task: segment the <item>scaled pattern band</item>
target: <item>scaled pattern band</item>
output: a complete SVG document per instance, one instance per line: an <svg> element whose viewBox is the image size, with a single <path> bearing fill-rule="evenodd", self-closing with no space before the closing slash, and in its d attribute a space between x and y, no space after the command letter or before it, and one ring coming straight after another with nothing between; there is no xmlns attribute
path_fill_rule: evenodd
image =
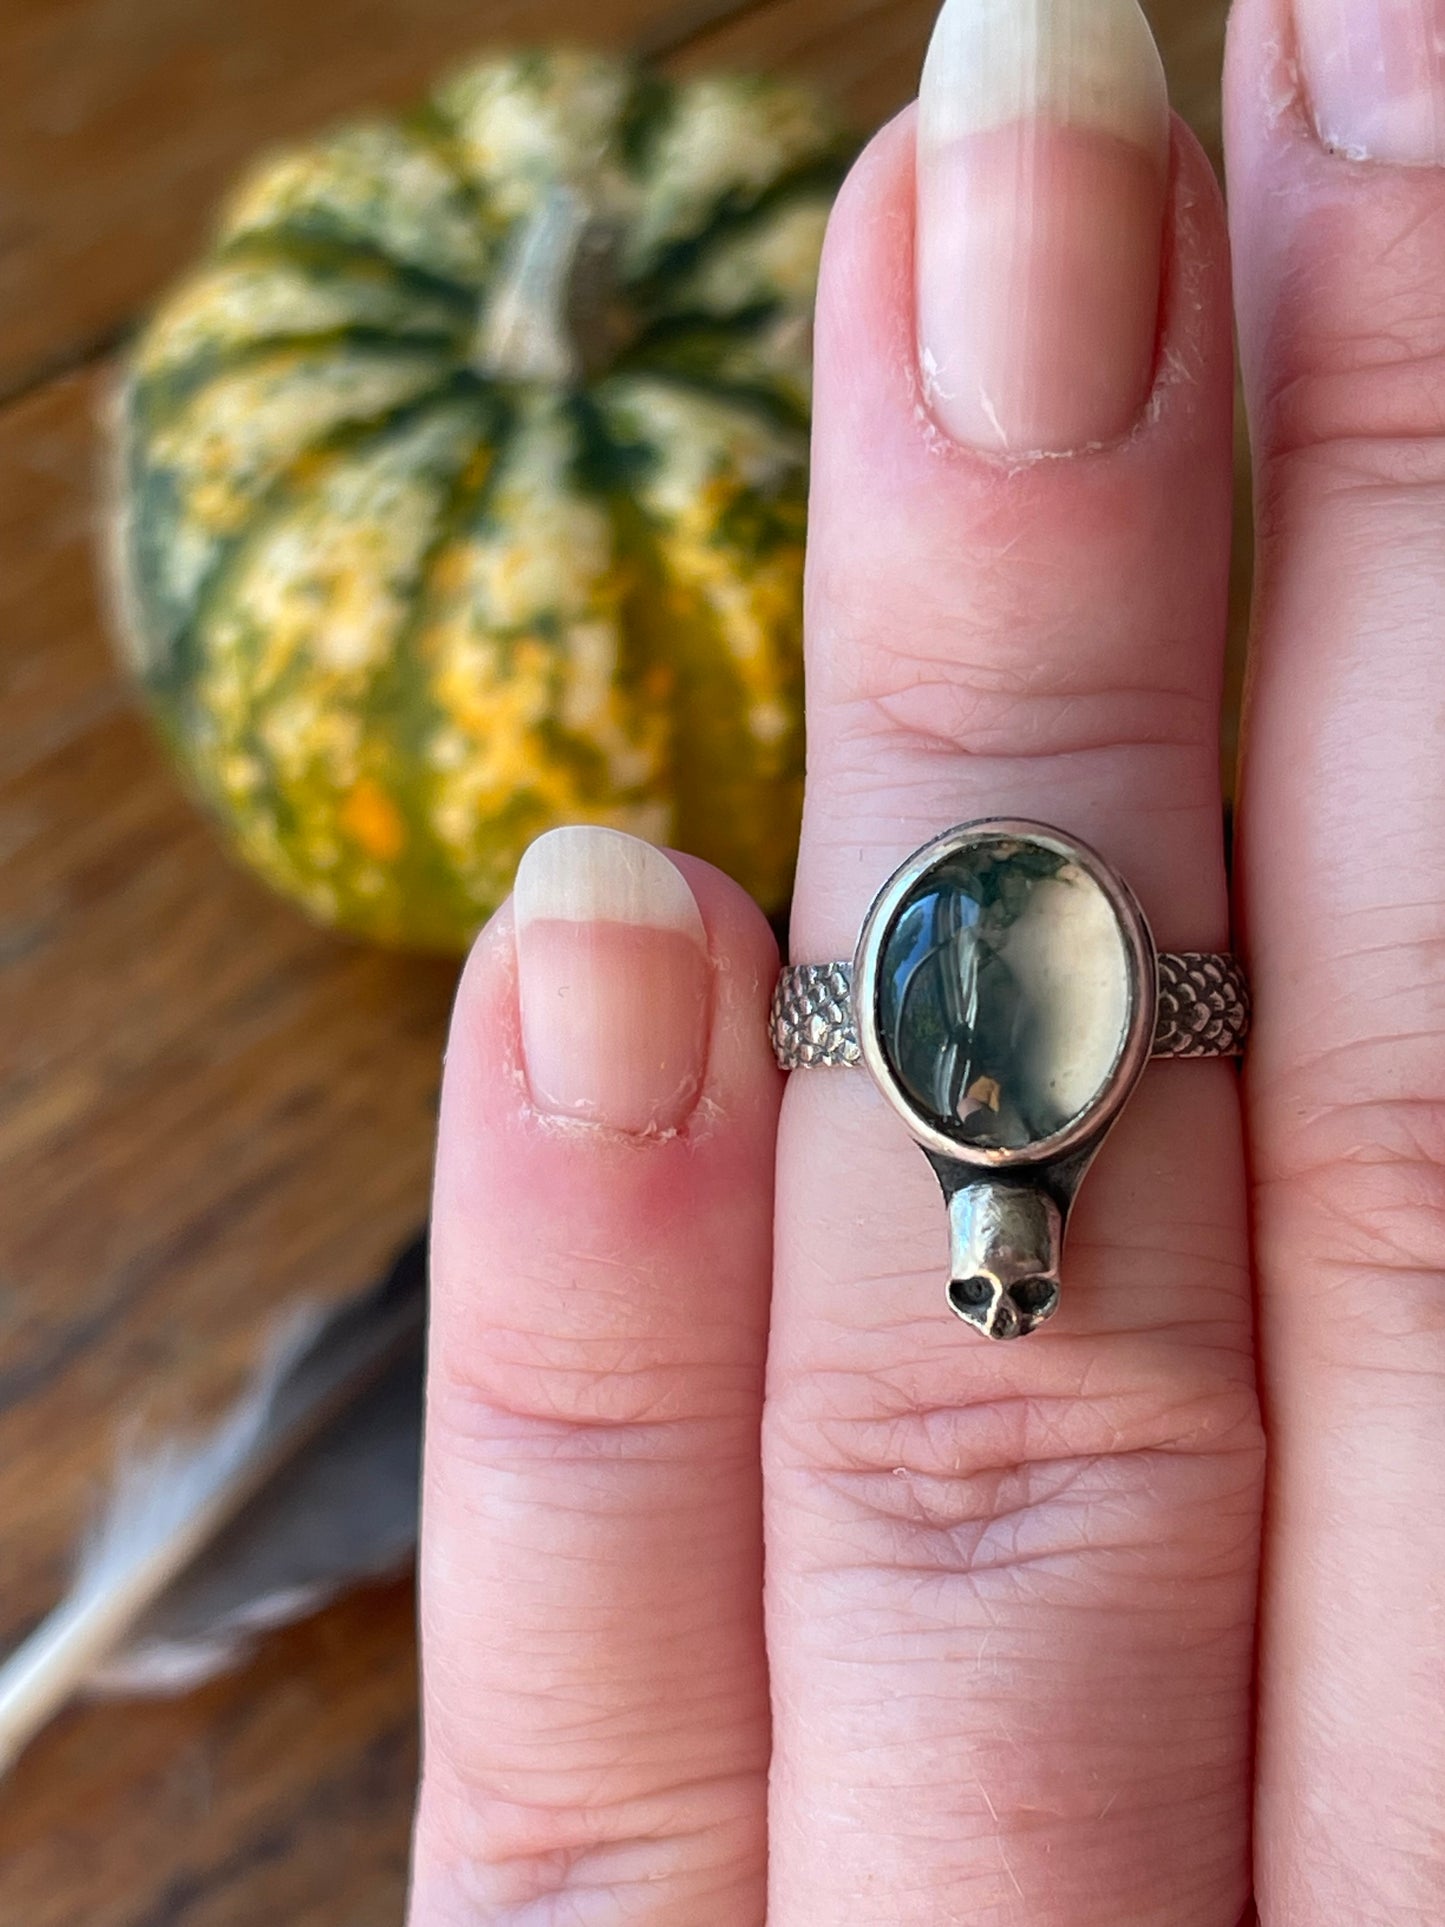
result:
<svg viewBox="0 0 1445 1927"><path fill-rule="evenodd" d="M1231 1057L1243 1052L1250 1023L1248 990L1242 968L1234 958L1214 953L1161 953L1158 958L1158 1013L1152 1054L1157 1057L1192 1058ZM784 1070L853 1066L862 1062L852 1004L852 964L794 965L782 971L772 1006L772 1039L777 1060Z"/></svg>

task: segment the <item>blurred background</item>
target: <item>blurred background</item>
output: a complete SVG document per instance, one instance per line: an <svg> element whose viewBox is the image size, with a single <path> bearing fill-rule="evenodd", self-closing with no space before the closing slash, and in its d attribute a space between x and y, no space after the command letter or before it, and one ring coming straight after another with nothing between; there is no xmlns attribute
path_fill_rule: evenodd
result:
<svg viewBox="0 0 1445 1927"><path fill-rule="evenodd" d="M140 1408L161 1429L223 1408L285 1306L355 1292L380 1274L425 1217L439 1060L455 966L374 952L312 928L233 863L183 794L111 653L94 568L105 482L102 422L118 349L159 290L198 250L219 193L257 148L363 107L411 102L446 65L496 42L579 40L655 55L677 74L742 67L806 78L866 132L911 97L935 9L929 0L234 0L13 0L0 13L0 64L10 75L0 144L0 1198L0 1652L16 1644L65 1589L72 1551L105 1488L120 1428ZM0 1927L385 1927L400 1922L417 1751L411 1582L369 1588L263 1645L243 1671L174 1701L84 1705L65 1713L0 1781ZM1226 0L1146 0L1170 69L1174 98L1219 161L1218 84ZM1233 654L1241 652L1249 565L1243 455Z"/></svg>

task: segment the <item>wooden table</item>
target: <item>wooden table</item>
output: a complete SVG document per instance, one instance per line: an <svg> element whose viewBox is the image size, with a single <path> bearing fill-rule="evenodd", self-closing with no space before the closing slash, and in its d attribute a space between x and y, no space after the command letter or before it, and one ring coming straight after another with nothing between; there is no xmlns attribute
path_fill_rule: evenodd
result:
<svg viewBox="0 0 1445 1927"><path fill-rule="evenodd" d="M934 0L230 0L11 0L0 25L9 106L0 127L0 1319L0 1649L16 1641L53 1601L111 1462L117 1428L140 1408L154 1425L193 1419L231 1394L277 1311L300 1295L344 1294L369 1280L425 1212L439 1055L454 971L369 953L309 929L230 864L175 786L110 659L93 561L104 517L101 421L116 344L161 283L196 247L218 190L253 149L366 103L405 102L435 69L489 41L572 36L649 49L684 71L716 63L781 68L827 87L863 127L875 125L912 93ZM0 1927L393 1927L400 1921L415 1767L415 1650L409 1586L375 1589L268 1643L246 1672L175 1703L77 1708L43 1735L0 1789ZM1217 77L1225 0L1154 0L1179 102L1217 152Z"/></svg>

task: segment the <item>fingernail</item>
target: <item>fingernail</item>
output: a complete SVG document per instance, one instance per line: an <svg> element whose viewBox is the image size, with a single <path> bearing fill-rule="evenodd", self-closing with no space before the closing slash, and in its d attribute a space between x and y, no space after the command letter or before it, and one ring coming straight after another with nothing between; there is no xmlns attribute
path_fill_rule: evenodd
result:
<svg viewBox="0 0 1445 1927"><path fill-rule="evenodd" d="M640 840L602 827L582 826L556 829L530 846L519 867L513 895L523 1055L533 1102L549 1114L588 1120L631 1134L672 1130L684 1122L696 1103L704 1075L711 996L711 972L702 917L687 881L666 855Z"/></svg>
<svg viewBox="0 0 1445 1927"><path fill-rule="evenodd" d="M1136 0L944 0L919 87L917 256L919 347L926 395L938 424L961 444L1016 454L1074 451L1119 438L1132 427L1153 384L1170 134L1166 81L1155 42Z"/></svg>
<svg viewBox="0 0 1445 1927"><path fill-rule="evenodd" d="M1302 68L1320 138L1353 158L1416 166L1445 166L1445 0L1296 0L1297 28Z"/></svg>

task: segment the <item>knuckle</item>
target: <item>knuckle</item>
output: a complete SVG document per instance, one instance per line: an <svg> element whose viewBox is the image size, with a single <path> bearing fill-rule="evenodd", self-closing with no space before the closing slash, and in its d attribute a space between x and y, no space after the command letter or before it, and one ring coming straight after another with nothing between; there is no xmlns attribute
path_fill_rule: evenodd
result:
<svg viewBox="0 0 1445 1927"><path fill-rule="evenodd" d="M1140 806L1173 806L1181 788L1218 808L1217 698L1207 671L1212 614L1159 559L1180 550L1179 506L1133 476L1102 477L1088 488L1046 467L1022 477L997 477L949 517L921 515L918 525L869 534L866 554L821 537L810 562L809 602L811 745L815 765L861 786L881 768L923 784L960 759L1010 764L1106 760L1112 778L1139 784ZM1122 613L1116 591L1120 579L1134 579L1141 592ZM1213 542L1207 519L1200 543ZM1206 577L1213 556L1199 558Z"/></svg>
<svg viewBox="0 0 1445 1927"><path fill-rule="evenodd" d="M1018 601L953 582L947 608L918 599L901 622L895 603L873 609L866 598L837 599L829 609L825 677L815 692L829 759L862 768L907 754L1017 762L1122 755L1138 760L1147 783L1150 769L1169 773L1159 786L1172 788L1181 768L1198 770L1198 787L1218 789L1215 713L1211 696L1196 685L1194 653L1152 630L1145 641L1117 630L1092 635L1080 621L1077 593L1055 611L1012 605Z"/></svg>
<svg viewBox="0 0 1445 1927"><path fill-rule="evenodd" d="M1396 331L1385 329L1361 337L1347 334L1317 337L1295 353L1291 370L1271 397L1277 447L1287 452L1333 446L1357 451L1357 460L1386 459L1405 476L1413 463L1425 474L1435 474L1439 443L1445 436L1445 338L1420 340L1418 329Z"/></svg>
<svg viewBox="0 0 1445 1927"><path fill-rule="evenodd" d="M1280 1206L1284 1226L1299 1229L1309 1266L1296 1274L1296 1289L1307 1291L1322 1317L1311 1317L1315 1347L1339 1364L1420 1367L1419 1339L1445 1337L1445 1098L1396 1096L1384 1099L1336 1101L1315 1109L1286 1166L1263 1174L1259 1188L1269 1207Z"/></svg>
<svg viewBox="0 0 1445 1927"><path fill-rule="evenodd" d="M430 1363L431 1418L465 1438L492 1423L569 1433L624 1434L688 1424L721 1423L755 1412L760 1396L761 1367L754 1309L720 1292L703 1307L668 1290L668 1272L625 1257L604 1262L574 1255L557 1264L549 1280L516 1279L513 1305L502 1318L491 1300L453 1306L443 1327L434 1326Z"/></svg>
<svg viewBox="0 0 1445 1927"><path fill-rule="evenodd" d="M1208 725L1204 705L1191 697L1142 688L1032 689L955 664L936 665L915 662L892 665L900 670L860 706L864 734L875 735L881 730L954 753L1013 760L1051 759L1102 752L1145 755L1196 750Z"/></svg>
<svg viewBox="0 0 1445 1927"><path fill-rule="evenodd" d="M684 1440L690 1432L736 1429L740 1419L755 1415L760 1398L761 1366L751 1347L727 1329L670 1323L659 1328L620 1309L615 1319L598 1316L561 1331L553 1321L493 1323L453 1344L433 1347L428 1386L429 1424L461 1452L504 1435L549 1435L583 1444L590 1438L592 1451L640 1454L649 1444Z"/></svg>
<svg viewBox="0 0 1445 1927"><path fill-rule="evenodd" d="M594 1918L601 1897L608 1917L642 1922L680 1917L668 1910L693 1903L704 1918L706 1897L717 1899L719 1919L745 1916L744 1892L755 1884L756 1834L762 1795L759 1774L726 1774L655 1791L637 1800L607 1800L600 1789L596 1801L526 1802L475 1785L456 1786L444 1775L428 1769L419 1794L413 1927L477 1921L528 1923L528 1927L577 1927Z"/></svg>
<svg viewBox="0 0 1445 1927"><path fill-rule="evenodd" d="M1138 808L1160 813L1218 809L1218 760L1206 707L1191 697L1136 688L1059 691L1022 690L1006 679L962 665L905 664L894 658L871 692L832 712L825 755L830 783L865 794L877 793L879 769L890 769L898 782L936 783L942 764L962 761L1006 765L1046 763L1059 770L1107 764L1111 781L1126 788Z"/></svg>
<svg viewBox="0 0 1445 1927"><path fill-rule="evenodd" d="M700 1410L700 1392L687 1383L686 1368L649 1369L645 1366L600 1371L592 1366L562 1371L551 1361L542 1369L490 1373L485 1384L434 1369L428 1388L428 1435L452 1461L488 1465L523 1454L534 1460L573 1465L676 1464L700 1457L736 1456L737 1421L734 1414Z"/></svg>
<svg viewBox="0 0 1445 1927"><path fill-rule="evenodd" d="M1422 204L1418 183L1408 182L1392 201L1381 201L1362 216L1355 210L1328 210L1308 237L1305 259L1288 282L1276 339L1274 376L1265 393L1273 453L1323 455L1345 481L1404 487L1445 485L1445 325L1441 265L1445 258L1445 205L1432 188Z"/></svg>
<svg viewBox="0 0 1445 1927"><path fill-rule="evenodd" d="M952 1397L937 1405L869 1378L821 1380L774 1424L771 1452L847 1532L860 1562L970 1574L1013 1568L1068 1552L1093 1552L1149 1532L1160 1508L1205 1483L1219 1496L1218 1521L1229 1515L1225 1495L1233 1489L1241 1498L1239 1546L1221 1544L1222 1559L1242 1555L1264 1448L1254 1387L1235 1359L1222 1352L1217 1373L1191 1368L1187 1382L1168 1369L1141 1371L1132 1381L1096 1382L1094 1370L1048 1390L1002 1393L995 1387L974 1400Z"/></svg>

